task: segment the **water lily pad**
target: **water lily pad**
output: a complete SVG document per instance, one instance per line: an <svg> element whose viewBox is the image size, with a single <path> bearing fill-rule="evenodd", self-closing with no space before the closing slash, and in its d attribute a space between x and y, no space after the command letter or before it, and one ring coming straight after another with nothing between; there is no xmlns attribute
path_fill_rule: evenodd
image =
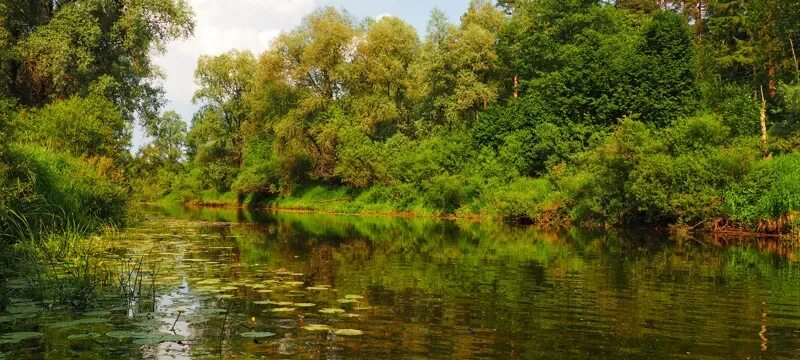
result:
<svg viewBox="0 0 800 360"><path fill-rule="evenodd" d="M4 334L0 337L0 344L16 344L26 340L36 339L40 337L44 336L44 334L39 332L17 332Z"/></svg>
<svg viewBox="0 0 800 360"><path fill-rule="evenodd" d="M77 341L88 340L98 338L102 335L98 333L86 333L84 334L77 334L68 336L68 339L72 341Z"/></svg>
<svg viewBox="0 0 800 360"><path fill-rule="evenodd" d="M370 306L359 306L361 307L356 307L352 309L359 311L371 310L374 308Z"/></svg>
<svg viewBox="0 0 800 360"><path fill-rule="evenodd" d="M338 299L337 301L340 303L344 304L353 303L357 303L358 301L359 300L351 299Z"/></svg>
<svg viewBox="0 0 800 360"><path fill-rule="evenodd" d="M296 310L296 308L285 307L281 307L279 308L275 308L270 311L274 312L291 312Z"/></svg>
<svg viewBox="0 0 800 360"><path fill-rule="evenodd" d="M31 305L25 304L26 305L19 304L17 305L11 306L6 309L7 312L11 314L27 314L39 312L41 310L41 307L35 305Z"/></svg>
<svg viewBox="0 0 800 360"><path fill-rule="evenodd" d="M105 323L107 319L99 318L85 318L76 320L69 321L65 321L48 324L47 326L53 328L61 328L74 327L87 324L92 324Z"/></svg>
<svg viewBox="0 0 800 360"><path fill-rule="evenodd" d="M344 313L345 311L345 310L338 308L324 308L318 311L321 313L326 314L335 314Z"/></svg>
<svg viewBox="0 0 800 360"><path fill-rule="evenodd" d="M360 295L354 295L350 294L345 296L346 299L354 299L358 300L359 299L363 299L364 297Z"/></svg>
<svg viewBox="0 0 800 360"><path fill-rule="evenodd" d="M303 329L310 331L328 331L333 329L328 325L320 324L308 324L310 325L303 326Z"/></svg>
<svg viewBox="0 0 800 360"><path fill-rule="evenodd" d="M117 339L123 339L140 338L148 336L149 333L137 331L111 331L106 333L106 336Z"/></svg>
<svg viewBox="0 0 800 360"><path fill-rule="evenodd" d="M307 308L308 307L313 307L317 305L313 303L295 303L294 306L299 307Z"/></svg>
<svg viewBox="0 0 800 360"><path fill-rule="evenodd" d="M339 329L334 331L334 334L342 336L355 336L362 335L364 331L353 329Z"/></svg>
<svg viewBox="0 0 800 360"><path fill-rule="evenodd" d="M216 298L219 299L230 299L234 297L233 295L229 294L224 294L220 295L217 295Z"/></svg>
<svg viewBox="0 0 800 360"><path fill-rule="evenodd" d="M275 335L275 333L267 332L244 332L246 333L241 333L240 336L250 338L263 338L270 337Z"/></svg>
<svg viewBox="0 0 800 360"><path fill-rule="evenodd" d="M327 287L318 286L314 286L313 287L309 287L305 288L308 290L319 291L324 291L331 290Z"/></svg>
<svg viewBox="0 0 800 360"><path fill-rule="evenodd" d="M227 310L226 309L216 308L207 308L201 310L201 313L206 314L223 314L227 312Z"/></svg>
<svg viewBox="0 0 800 360"><path fill-rule="evenodd" d="M95 311L87 312L83 313L83 316L107 316L111 315L112 311L108 310L97 310L99 311Z"/></svg>
<svg viewBox="0 0 800 360"><path fill-rule="evenodd" d="M159 333L152 333L147 336L136 339L133 343L137 345L156 345L165 342L175 342L185 340L184 336L180 335L173 334Z"/></svg>
<svg viewBox="0 0 800 360"><path fill-rule="evenodd" d="M200 281L196 284L201 285L212 285L221 283L221 279L207 279L205 280ZM188 259L187 260L188 262Z"/></svg>
<svg viewBox="0 0 800 360"><path fill-rule="evenodd" d="M288 281L286 282L283 283L290 286L299 286L304 284L304 282L300 281Z"/></svg>

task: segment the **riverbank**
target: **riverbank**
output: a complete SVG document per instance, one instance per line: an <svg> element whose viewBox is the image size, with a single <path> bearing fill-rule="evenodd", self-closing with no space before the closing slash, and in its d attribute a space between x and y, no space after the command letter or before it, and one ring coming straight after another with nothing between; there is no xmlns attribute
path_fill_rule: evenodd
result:
<svg viewBox="0 0 800 360"><path fill-rule="evenodd" d="M359 191L352 189L317 186L300 189L294 194L268 198L251 195L241 197L231 193L218 194L208 193L204 194L203 200L193 200L183 201L175 197L165 197L158 204L180 204L195 207L247 208L264 210L344 215L381 216L408 218L417 217L439 219L466 220L480 222L495 221L525 225L535 225L549 227L558 227L577 226L593 229L626 229L630 228L647 229L669 233L679 236L689 236L693 234L716 234L724 236L745 237L776 237L800 239L800 229L796 224L798 218L794 215L788 215L776 220L767 220L754 223L739 222L719 217L704 219L693 224L677 223L604 224L597 221L579 221L568 216L569 210L561 203L546 212L526 213L512 216L508 213L503 213L496 208L479 208L474 212L464 208L454 214L430 208L418 203L414 206L404 206L389 202L370 202L370 191ZM517 208L534 208L533 205L518 205Z"/></svg>

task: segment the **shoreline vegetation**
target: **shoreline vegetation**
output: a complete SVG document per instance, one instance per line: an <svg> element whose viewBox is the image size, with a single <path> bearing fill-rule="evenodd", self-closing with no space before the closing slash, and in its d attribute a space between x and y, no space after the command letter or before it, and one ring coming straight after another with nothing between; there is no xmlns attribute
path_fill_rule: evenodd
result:
<svg viewBox="0 0 800 360"><path fill-rule="evenodd" d="M355 205L354 197L325 199L314 201L297 197L257 202L248 197L242 202L233 194L224 194L218 199L196 200L184 201L166 198L153 202L140 202L144 205L163 206L177 205L192 208L218 208L316 214L351 216L370 216L413 219L414 218L426 218L444 220L473 221L478 222L493 221L508 222L514 225L565 228L576 225L566 222L535 223L526 218L509 221L489 215L473 214L460 215L435 213L425 210L421 211L390 209L362 209ZM691 237L693 232L745 238L777 238L797 240L800 234L778 231L785 227L767 222L754 229L749 224L727 222L720 219L712 220L704 220L694 225L681 224L677 225L673 224L665 227L638 227L639 231L646 229L667 233L681 237ZM606 230L616 230L635 229L636 227L602 226ZM586 229L597 229L597 226L587 225ZM783 219L790 222L794 219Z"/></svg>

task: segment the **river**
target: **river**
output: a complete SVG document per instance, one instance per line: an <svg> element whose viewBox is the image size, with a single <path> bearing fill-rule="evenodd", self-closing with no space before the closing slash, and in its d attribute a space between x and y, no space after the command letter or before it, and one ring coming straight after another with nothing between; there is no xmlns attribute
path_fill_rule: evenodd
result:
<svg viewBox="0 0 800 360"><path fill-rule="evenodd" d="M137 358L470 359L627 359L788 359L800 357L800 269L795 246L774 240L708 238L679 240L657 233L622 234L571 230L550 231L492 223L422 219L409 219L176 207L148 207L141 210L140 222L107 239L107 263L129 278L110 281L133 289L134 296L106 296L99 299L100 308L81 313L53 310L24 310L46 307L30 299L19 299L0 320L2 333L41 333L33 339L0 342L5 358Z"/></svg>

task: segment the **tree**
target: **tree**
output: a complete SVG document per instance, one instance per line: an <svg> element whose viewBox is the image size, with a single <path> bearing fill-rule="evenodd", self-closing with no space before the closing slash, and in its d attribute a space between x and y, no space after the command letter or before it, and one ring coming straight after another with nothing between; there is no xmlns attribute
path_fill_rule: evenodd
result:
<svg viewBox="0 0 800 360"><path fill-rule="evenodd" d="M352 66L352 77L349 81L352 91L355 116L360 119L364 130L370 135L378 135L382 128L394 128L402 121L409 120L411 104L407 101L410 83L409 70L412 63L418 54L420 43L415 29L396 17L385 17L369 26L364 36L358 43ZM391 130L383 132L384 137L391 135Z"/></svg>
<svg viewBox="0 0 800 360"><path fill-rule="evenodd" d="M152 142L144 147L142 153L146 152L150 153L151 162L162 167L166 167L178 164L181 159L186 140L187 129L185 123L177 112L173 111L167 111L160 116L156 122L150 124L146 127L147 135L152 138Z"/></svg>
<svg viewBox="0 0 800 360"><path fill-rule="evenodd" d="M429 117L439 121L444 120L451 125L462 126L474 120L478 110L497 100L500 94L499 63L500 59L496 51L497 36L503 23L504 16L501 10L484 1L471 1L467 13L463 16L460 28L447 23L442 13L434 11L429 22L428 36L417 65L419 88L425 90L419 94L433 99Z"/></svg>
<svg viewBox="0 0 800 360"><path fill-rule="evenodd" d="M225 137L229 140L236 155L235 161L240 165L242 164L242 150L243 142L242 125L246 120L248 112L245 106L244 97L248 90L255 70L255 57L249 52L232 51L215 57L203 56L198 60L198 64L195 74L196 81L200 88L194 94L193 101L203 104L200 112L212 111L220 115L218 118Z"/></svg>
<svg viewBox="0 0 800 360"><path fill-rule="evenodd" d="M317 177L327 179L334 177L336 135L328 125L331 117L329 113L331 104L349 94L348 73L351 69L351 61L355 52L354 41L358 34L351 15L329 7L320 9L305 18L299 28L279 36L272 45L272 49L262 57L264 64L276 64L297 97L297 105L272 126L276 135L276 143L279 153L283 154L286 166L301 169L307 161L311 161L311 173Z"/></svg>
<svg viewBox="0 0 800 360"><path fill-rule="evenodd" d="M143 120L155 117L161 104L160 89L150 81L159 73L149 57L153 53L163 52L166 41L191 35L194 27L191 10L184 0L148 0L134 1L94 0L52 1L20 1L4 0L0 10L12 55L3 59L8 81L9 93L24 105L41 105L52 100L92 94L104 96L119 106L124 117L130 121L137 113Z"/></svg>
<svg viewBox="0 0 800 360"><path fill-rule="evenodd" d="M710 0L706 6L707 16L705 22L707 29L703 36L708 40L703 48L704 62L704 72L718 74L728 81L749 83L754 90L758 90L762 85L769 90L768 95L773 98L777 93L778 83L795 77L796 69L790 39L800 38L800 29L796 25L800 18L800 3L790 0L757 0L744 2L729 0Z"/></svg>

